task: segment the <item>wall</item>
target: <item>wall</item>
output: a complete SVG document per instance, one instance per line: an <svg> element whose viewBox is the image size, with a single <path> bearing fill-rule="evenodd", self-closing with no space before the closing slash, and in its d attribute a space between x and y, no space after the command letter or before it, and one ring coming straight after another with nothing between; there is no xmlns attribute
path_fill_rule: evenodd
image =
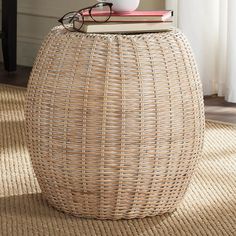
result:
<svg viewBox="0 0 236 236"><path fill-rule="evenodd" d="M94 4L97 1L93 0L56 0L52 1L44 0L18 0L18 17L17 60L18 65L24 65L31 66L35 58L37 52L43 39L48 32L53 26L57 24L57 19L65 13L72 10L80 9L80 8ZM165 4L164 5L164 0L141 0L140 4L139 9L143 10L154 9L163 9ZM1 54L0 60L2 56Z"/></svg>

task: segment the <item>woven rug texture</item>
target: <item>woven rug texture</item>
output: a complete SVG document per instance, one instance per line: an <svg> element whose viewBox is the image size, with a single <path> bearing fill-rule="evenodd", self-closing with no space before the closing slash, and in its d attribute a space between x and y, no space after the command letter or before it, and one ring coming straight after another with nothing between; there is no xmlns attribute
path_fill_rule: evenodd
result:
<svg viewBox="0 0 236 236"><path fill-rule="evenodd" d="M207 122L203 156L198 165L198 167L185 196L178 208L174 213L141 219L113 221L105 221L77 218L60 212L51 207L47 203L42 197L40 189L33 172L24 136L25 132L24 115L24 98L26 90L22 88L0 85L0 236L19 236L36 235L65 236L131 236L160 236L190 236L194 235L205 236L236 235L236 126Z"/></svg>

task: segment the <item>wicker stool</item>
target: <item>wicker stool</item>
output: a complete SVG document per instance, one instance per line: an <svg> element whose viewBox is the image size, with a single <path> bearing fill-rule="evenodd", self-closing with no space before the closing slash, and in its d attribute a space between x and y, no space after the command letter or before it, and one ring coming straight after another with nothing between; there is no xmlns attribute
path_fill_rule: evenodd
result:
<svg viewBox="0 0 236 236"><path fill-rule="evenodd" d="M129 219L155 215L173 211L184 196L202 150L204 127L204 111L201 85L195 62L186 38L177 29L169 32L127 35L117 34L86 34L75 32L69 32L60 27L56 27L51 31L41 47L32 72L28 88L26 103L27 139L33 166L44 197L56 208L76 216L90 217L102 219Z"/></svg>

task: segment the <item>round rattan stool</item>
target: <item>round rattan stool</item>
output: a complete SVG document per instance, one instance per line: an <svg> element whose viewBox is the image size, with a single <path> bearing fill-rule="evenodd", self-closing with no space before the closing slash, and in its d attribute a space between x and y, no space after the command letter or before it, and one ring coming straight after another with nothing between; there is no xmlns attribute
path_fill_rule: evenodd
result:
<svg viewBox="0 0 236 236"><path fill-rule="evenodd" d="M67 31L60 27L55 27L48 35L39 52L31 74L26 101L27 141L34 169L43 194L50 204L58 209L76 216L104 219L126 219L152 216L173 211L184 196L202 150L204 127L204 114L201 84L192 52L186 39L180 31L174 30L169 32L126 35L118 34L87 34Z"/></svg>

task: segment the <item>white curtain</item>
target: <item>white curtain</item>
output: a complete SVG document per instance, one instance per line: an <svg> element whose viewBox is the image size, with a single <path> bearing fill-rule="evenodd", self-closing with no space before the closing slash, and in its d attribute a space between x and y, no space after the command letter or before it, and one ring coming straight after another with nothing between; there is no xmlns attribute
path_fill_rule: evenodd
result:
<svg viewBox="0 0 236 236"><path fill-rule="evenodd" d="M224 96L227 101L236 103L236 0L166 0L166 8L174 10L176 16L175 23L185 34L189 40L194 52L198 66L203 85L204 95L218 94L220 96Z"/></svg>

